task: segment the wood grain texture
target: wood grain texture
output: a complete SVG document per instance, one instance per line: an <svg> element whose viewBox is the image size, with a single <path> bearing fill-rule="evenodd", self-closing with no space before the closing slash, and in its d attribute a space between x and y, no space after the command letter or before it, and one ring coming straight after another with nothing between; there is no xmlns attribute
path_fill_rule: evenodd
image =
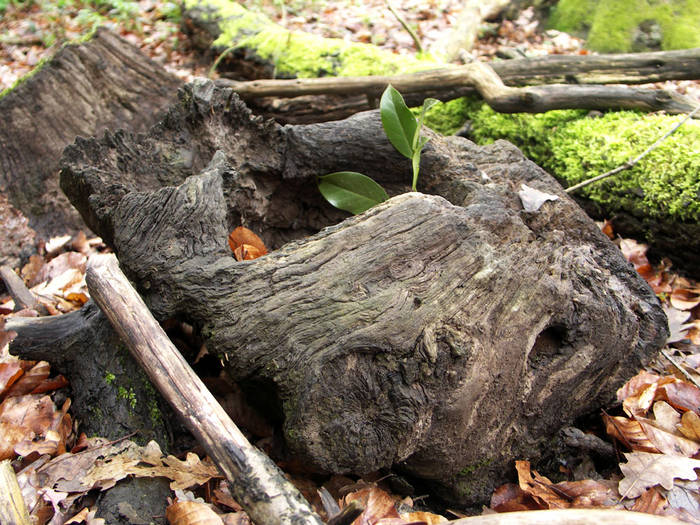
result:
<svg viewBox="0 0 700 525"><path fill-rule="evenodd" d="M321 521L312 511L302 496L270 459L250 444L177 350L119 268L116 258L112 255L94 255L89 261L86 278L91 295L105 314L153 383L173 407L188 428L222 471L231 484L233 495L254 522L273 525L294 524L321 525Z"/></svg>
<svg viewBox="0 0 700 525"><path fill-rule="evenodd" d="M113 245L127 274L133 279L157 318L183 317L200 330L209 350L219 354L228 371L255 400L275 410L281 420L287 445L310 467L322 472L363 473L393 466L430 481L443 496L462 505L484 501L512 467L512 459L547 454L557 430L611 400L617 387L656 352L668 334L664 315L652 291L595 225L550 177L505 141L481 148L461 138L433 136L424 151L418 193L403 193L410 185L410 164L385 139L378 112L364 112L344 121L281 127L253 116L232 91L201 81L185 87L163 123L144 137L121 132L102 139L79 140L64 153L62 186L86 219ZM316 175L343 170L361 171L382 183L394 197L362 215L346 219L324 202L316 188ZM235 262L226 243L227 233L242 223L260 235L272 252L254 261ZM524 211L517 193L523 183L559 197L534 213Z"/></svg>
<svg viewBox="0 0 700 525"><path fill-rule="evenodd" d="M0 523L10 525L30 525L31 523L26 505L23 498L13 469L9 460L0 461Z"/></svg>

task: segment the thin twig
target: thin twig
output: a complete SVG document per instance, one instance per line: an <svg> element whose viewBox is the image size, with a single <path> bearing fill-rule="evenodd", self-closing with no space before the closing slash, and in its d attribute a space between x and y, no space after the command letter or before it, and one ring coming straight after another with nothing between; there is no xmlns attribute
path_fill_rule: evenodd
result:
<svg viewBox="0 0 700 525"><path fill-rule="evenodd" d="M677 369L684 375L687 380L700 389L700 384L678 363L665 351L667 350L661 350L661 354Z"/></svg>
<svg viewBox="0 0 700 525"><path fill-rule="evenodd" d="M609 177L632 167L644 157L659 146L664 140L674 132L690 118L694 116L700 109L700 104L693 111L688 114L670 130L657 140L642 153L631 161L628 161L614 169L601 175L596 176L570 187L564 190L565 192L570 193L580 188L602 179Z"/></svg>
<svg viewBox="0 0 700 525"><path fill-rule="evenodd" d="M390 0L386 0L386 4L391 12L402 26L409 34L413 40L419 53L423 53L423 48L420 39L414 31L403 18L395 9L391 4Z"/></svg>

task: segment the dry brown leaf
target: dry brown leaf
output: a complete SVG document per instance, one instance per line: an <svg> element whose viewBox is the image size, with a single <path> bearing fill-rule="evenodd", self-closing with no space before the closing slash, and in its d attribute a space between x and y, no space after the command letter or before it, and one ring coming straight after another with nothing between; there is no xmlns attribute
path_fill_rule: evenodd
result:
<svg viewBox="0 0 700 525"><path fill-rule="evenodd" d="M516 469L518 473L518 479L520 488L540 504L542 509L548 509L569 508L569 501L563 498L556 488L552 488L552 482L547 478L538 474L535 470L531 472L530 461L516 461Z"/></svg>
<svg viewBox="0 0 700 525"><path fill-rule="evenodd" d="M649 488L658 485L668 490L674 486L674 479L696 480L697 476L695 469L700 468L700 461L685 457L643 452L624 453L628 462L620 464L620 469L624 475L618 486L619 493L624 497L633 499L638 497Z"/></svg>
<svg viewBox="0 0 700 525"><path fill-rule="evenodd" d="M191 501L179 501L169 505L166 509L166 518L171 525L223 525L223 521L207 504Z"/></svg>
<svg viewBox="0 0 700 525"><path fill-rule="evenodd" d="M0 460L13 459L15 456L14 448L17 443L19 443L28 438L33 438L35 434L29 429L23 426L17 425L0 419Z"/></svg>
<svg viewBox="0 0 700 525"><path fill-rule="evenodd" d="M508 512L534 510L539 510L543 507L531 497L516 484L508 483L501 486L495 489L491 497L490 508L498 512Z"/></svg>
<svg viewBox="0 0 700 525"><path fill-rule="evenodd" d="M649 439L644 430L639 422L626 418L618 416L610 416L604 413L603 418L606 427L606 431L609 435L633 450L655 453L660 452Z"/></svg>
<svg viewBox="0 0 700 525"><path fill-rule="evenodd" d="M636 396L645 388L649 385L657 383L662 376L646 371L641 371L625 383L617 392L617 400L621 402L631 396Z"/></svg>
<svg viewBox="0 0 700 525"><path fill-rule="evenodd" d="M263 255L267 254L267 250L263 242L257 235L247 228L239 226L230 233L228 238L229 246L238 261L254 259Z"/></svg>
<svg viewBox="0 0 700 525"><path fill-rule="evenodd" d="M693 410L697 412L700 408L700 389L691 383L674 378L674 381L660 385L658 391L658 397L667 401L672 406L683 411Z"/></svg>
<svg viewBox="0 0 700 525"><path fill-rule="evenodd" d="M693 457L700 449L700 443L693 441L681 436L680 433L670 433L656 426L653 421L643 418L636 418L640 424L644 432L657 450L661 453L680 456Z"/></svg>
<svg viewBox="0 0 700 525"><path fill-rule="evenodd" d="M37 387L49 377L50 373L50 366L48 362L44 361L40 361L32 366L6 393L7 397L16 396L32 393Z"/></svg>
<svg viewBox="0 0 700 525"><path fill-rule="evenodd" d="M15 425L24 427L32 431L38 435L42 435L51 428L55 411L55 407L53 402L49 396L38 394L6 398L0 405L0 421L5 421Z"/></svg>
<svg viewBox="0 0 700 525"><path fill-rule="evenodd" d="M358 500L364 508L363 512L353 523L353 525L372 525L381 519L386 518L400 518L395 506L395 500L387 493L376 486L372 485L346 495L343 499L343 504L341 507L348 505L351 501Z"/></svg>
<svg viewBox="0 0 700 525"><path fill-rule="evenodd" d="M700 288L685 289L683 288L675 288L670 296L670 302L673 307L679 310L691 310L700 304Z"/></svg>
<svg viewBox="0 0 700 525"><path fill-rule="evenodd" d="M678 429L684 436L697 442L700 442L700 417L694 411L687 411L681 416L681 420Z"/></svg>
<svg viewBox="0 0 700 525"><path fill-rule="evenodd" d="M5 397L7 390L23 375L24 371L18 360L9 362L0 363L0 400Z"/></svg>
<svg viewBox="0 0 700 525"><path fill-rule="evenodd" d="M668 432L677 434L678 432L677 428L681 420L681 415L672 407L664 401L658 401L654 403L653 408L654 419L656 426Z"/></svg>
<svg viewBox="0 0 700 525"><path fill-rule="evenodd" d="M660 493L656 487L651 487L642 493L630 510L637 512L641 512L651 514L664 515L664 509L668 506L668 502Z"/></svg>
<svg viewBox="0 0 700 525"><path fill-rule="evenodd" d="M586 480L561 482L553 485L562 495L566 495L570 500L569 504L571 508L609 507L615 505L619 499L619 494L617 491L616 484L606 481L598 481L590 479L584 479Z"/></svg>
<svg viewBox="0 0 700 525"><path fill-rule="evenodd" d="M417 512L401 513L401 518L408 522L422 523L426 525L433 525L441 523L446 523L449 521L443 516L442 516L428 512L416 511Z"/></svg>

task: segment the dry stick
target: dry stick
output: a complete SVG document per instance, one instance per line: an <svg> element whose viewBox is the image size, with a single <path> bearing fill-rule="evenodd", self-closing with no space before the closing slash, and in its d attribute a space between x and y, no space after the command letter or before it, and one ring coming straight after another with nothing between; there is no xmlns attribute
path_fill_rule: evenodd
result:
<svg viewBox="0 0 700 525"><path fill-rule="evenodd" d="M677 369L686 377L686 379L698 388L700 388L700 384L678 363L664 350L661 350L661 354Z"/></svg>
<svg viewBox="0 0 700 525"><path fill-rule="evenodd" d="M700 104L693 111L688 114L661 137L658 139L642 153L635 158L612 170L579 183L566 189L565 192L570 193L580 188L616 174L624 170L632 167L648 154L655 149L669 136L673 133L690 118L692 118L700 109Z"/></svg>
<svg viewBox="0 0 700 525"><path fill-rule="evenodd" d="M9 460L0 461L0 524L27 525L31 524L27 508L17 481L15 473Z"/></svg>
<svg viewBox="0 0 700 525"><path fill-rule="evenodd" d="M298 491L268 457L250 444L174 346L122 272L114 255L96 255L89 260L86 279L91 295L156 387L182 418L185 424L231 483L232 494L254 522L260 525L323 525L321 521Z"/></svg>
<svg viewBox="0 0 700 525"><path fill-rule="evenodd" d="M27 308L35 309L44 315L47 314L46 310L37 299L34 295L27 287L21 278L8 266L0 266L0 276L4 282L7 289L15 303L15 311Z"/></svg>
<svg viewBox="0 0 700 525"><path fill-rule="evenodd" d="M420 40L414 31L403 18L395 9L391 4L390 0L386 0L386 4L388 8L398 21L409 34L413 40L419 53L423 53L423 48Z"/></svg>

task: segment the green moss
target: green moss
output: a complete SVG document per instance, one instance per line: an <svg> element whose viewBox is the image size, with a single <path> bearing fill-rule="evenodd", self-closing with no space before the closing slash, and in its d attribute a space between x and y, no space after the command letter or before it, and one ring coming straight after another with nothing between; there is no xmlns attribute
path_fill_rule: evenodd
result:
<svg viewBox="0 0 700 525"><path fill-rule="evenodd" d="M486 144L498 139L506 139L518 146L524 154L569 186L608 171L637 156L673 126L680 118L658 115L647 115L634 112L611 112L598 119L584 118L585 111L579 110L552 111L542 114L498 114L485 104L472 115L473 137L479 144ZM667 217L677 221L700 221L700 122L688 121L658 147L632 168L610 178L579 190L579 194L601 204L609 211L622 210L653 217Z"/></svg>
<svg viewBox="0 0 700 525"><path fill-rule="evenodd" d="M457 132L476 110L477 112L483 103L482 99L475 95L472 97L465 97L452 100L444 103L440 101L434 105L426 112L425 121L426 126L444 135L451 135ZM420 109L415 115L419 115Z"/></svg>
<svg viewBox="0 0 700 525"><path fill-rule="evenodd" d="M587 44L591 49L601 52L620 52L643 51L650 48L637 38L640 33L640 29L649 31L655 23L660 31L660 42L662 50L690 48L700 46L700 3L696 0L669 0L662 2L655 0L561 0L554 10L550 19L550 26L563 31L581 35L587 34Z"/></svg>
<svg viewBox="0 0 700 525"><path fill-rule="evenodd" d="M442 65L428 56L420 58L398 55L382 50L371 44L350 43L340 39L327 38L307 33L289 31L276 24L264 15L245 8L238 3L227 0L185 0L185 7L204 6L207 10L209 19L218 23L221 33L212 46L221 50L243 48L252 51L260 57L274 64L276 76L287 77L350 76L388 74L434 68Z"/></svg>
<svg viewBox="0 0 700 525"><path fill-rule="evenodd" d="M122 386L118 386L118 396L119 398L127 400L132 410L136 409L137 402L136 393L132 387L126 388Z"/></svg>
<svg viewBox="0 0 700 525"><path fill-rule="evenodd" d="M107 372L104 377L105 382L108 384L112 384L114 381L116 377L113 373L109 372Z"/></svg>

